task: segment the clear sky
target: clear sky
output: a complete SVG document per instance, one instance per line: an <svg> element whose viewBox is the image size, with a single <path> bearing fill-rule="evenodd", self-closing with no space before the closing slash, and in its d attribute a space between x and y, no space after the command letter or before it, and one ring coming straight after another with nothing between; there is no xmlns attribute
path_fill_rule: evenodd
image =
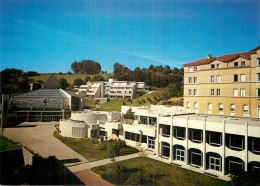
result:
<svg viewBox="0 0 260 186"><path fill-rule="evenodd" d="M36 71L42 73L54 73L71 71L70 66L76 60L90 59L100 63L104 71L113 72L113 63L118 62L132 69L136 67L147 68L152 64L157 65L170 65L171 68L176 67L180 68L183 64L203 58L210 54L217 56L232 53L248 51L260 45L260 0L203 0L199 1L193 0L84 0L68 0L64 1L58 0L0 0L0 70L7 68L17 68L26 71Z"/></svg>

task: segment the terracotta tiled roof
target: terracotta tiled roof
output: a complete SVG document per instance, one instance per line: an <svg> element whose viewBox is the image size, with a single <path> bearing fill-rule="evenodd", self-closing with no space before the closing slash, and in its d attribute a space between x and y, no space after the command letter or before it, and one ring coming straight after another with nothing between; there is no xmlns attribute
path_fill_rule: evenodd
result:
<svg viewBox="0 0 260 186"><path fill-rule="evenodd" d="M224 62L229 62L234 60L240 57L247 59L250 59L250 55L253 53L255 53L255 51L260 49L260 46L259 46L254 49L248 52L243 52L231 54L229 54L217 57L208 58L204 58L193 62L187 63L183 65L184 67L191 66L196 66L204 64L208 64L214 61L214 60L218 60Z"/></svg>

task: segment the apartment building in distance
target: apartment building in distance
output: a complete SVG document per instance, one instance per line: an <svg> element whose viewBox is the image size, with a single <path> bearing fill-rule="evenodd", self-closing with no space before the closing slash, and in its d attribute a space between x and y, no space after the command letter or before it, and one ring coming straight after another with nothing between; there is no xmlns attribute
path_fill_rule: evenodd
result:
<svg viewBox="0 0 260 186"><path fill-rule="evenodd" d="M87 82L86 85L81 85L79 88L75 87L74 89L78 91L77 93L80 95L89 97L100 98L106 97L113 98L130 98L132 99L138 97L138 96L146 93L149 92L149 86L147 86L145 82L125 81L118 81L115 79L109 79L109 80L105 82L101 81L97 82Z"/></svg>
<svg viewBox="0 0 260 186"><path fill-rule="evenodd" d="M259 46L251 51L225 55L217 57L213 57L209 54L207 58L185 64L184 65L184 111L189 112L200 113L235 116L258 118L260 118L260 46Z"/></svg>

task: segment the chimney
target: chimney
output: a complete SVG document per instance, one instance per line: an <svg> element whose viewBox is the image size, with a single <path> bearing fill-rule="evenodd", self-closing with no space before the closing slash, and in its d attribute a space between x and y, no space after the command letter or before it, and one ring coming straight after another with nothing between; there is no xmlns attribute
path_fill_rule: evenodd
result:
<svg viewBox="0 0 260 186"><path fill-rule="evenodd" d="M207 57L209 60L211 58L211 54L208 54Z"/></svg>

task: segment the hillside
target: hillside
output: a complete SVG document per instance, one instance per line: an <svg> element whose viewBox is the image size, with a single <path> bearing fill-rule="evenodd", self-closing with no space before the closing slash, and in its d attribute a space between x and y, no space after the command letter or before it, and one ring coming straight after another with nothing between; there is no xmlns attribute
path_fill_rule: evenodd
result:
<svg viewBox="0 0 260 186"><path fill-rule="evenodd" d="M62 78L65 78L71 86L72 84L73 86L73 82L76 78L80 78L84 81L87 76L91 77L92 79L94 75L80 74L70 74L72 75L66 74L54 74L54 75L56 78L58 80ZM49 73L47 74L41 74L38 76L31 76L30 78L34 80L34 81L41 80L45 82L49 77L51 74ZM112 76L114 74L99 74L102 76L106 79Z"/></svg>

